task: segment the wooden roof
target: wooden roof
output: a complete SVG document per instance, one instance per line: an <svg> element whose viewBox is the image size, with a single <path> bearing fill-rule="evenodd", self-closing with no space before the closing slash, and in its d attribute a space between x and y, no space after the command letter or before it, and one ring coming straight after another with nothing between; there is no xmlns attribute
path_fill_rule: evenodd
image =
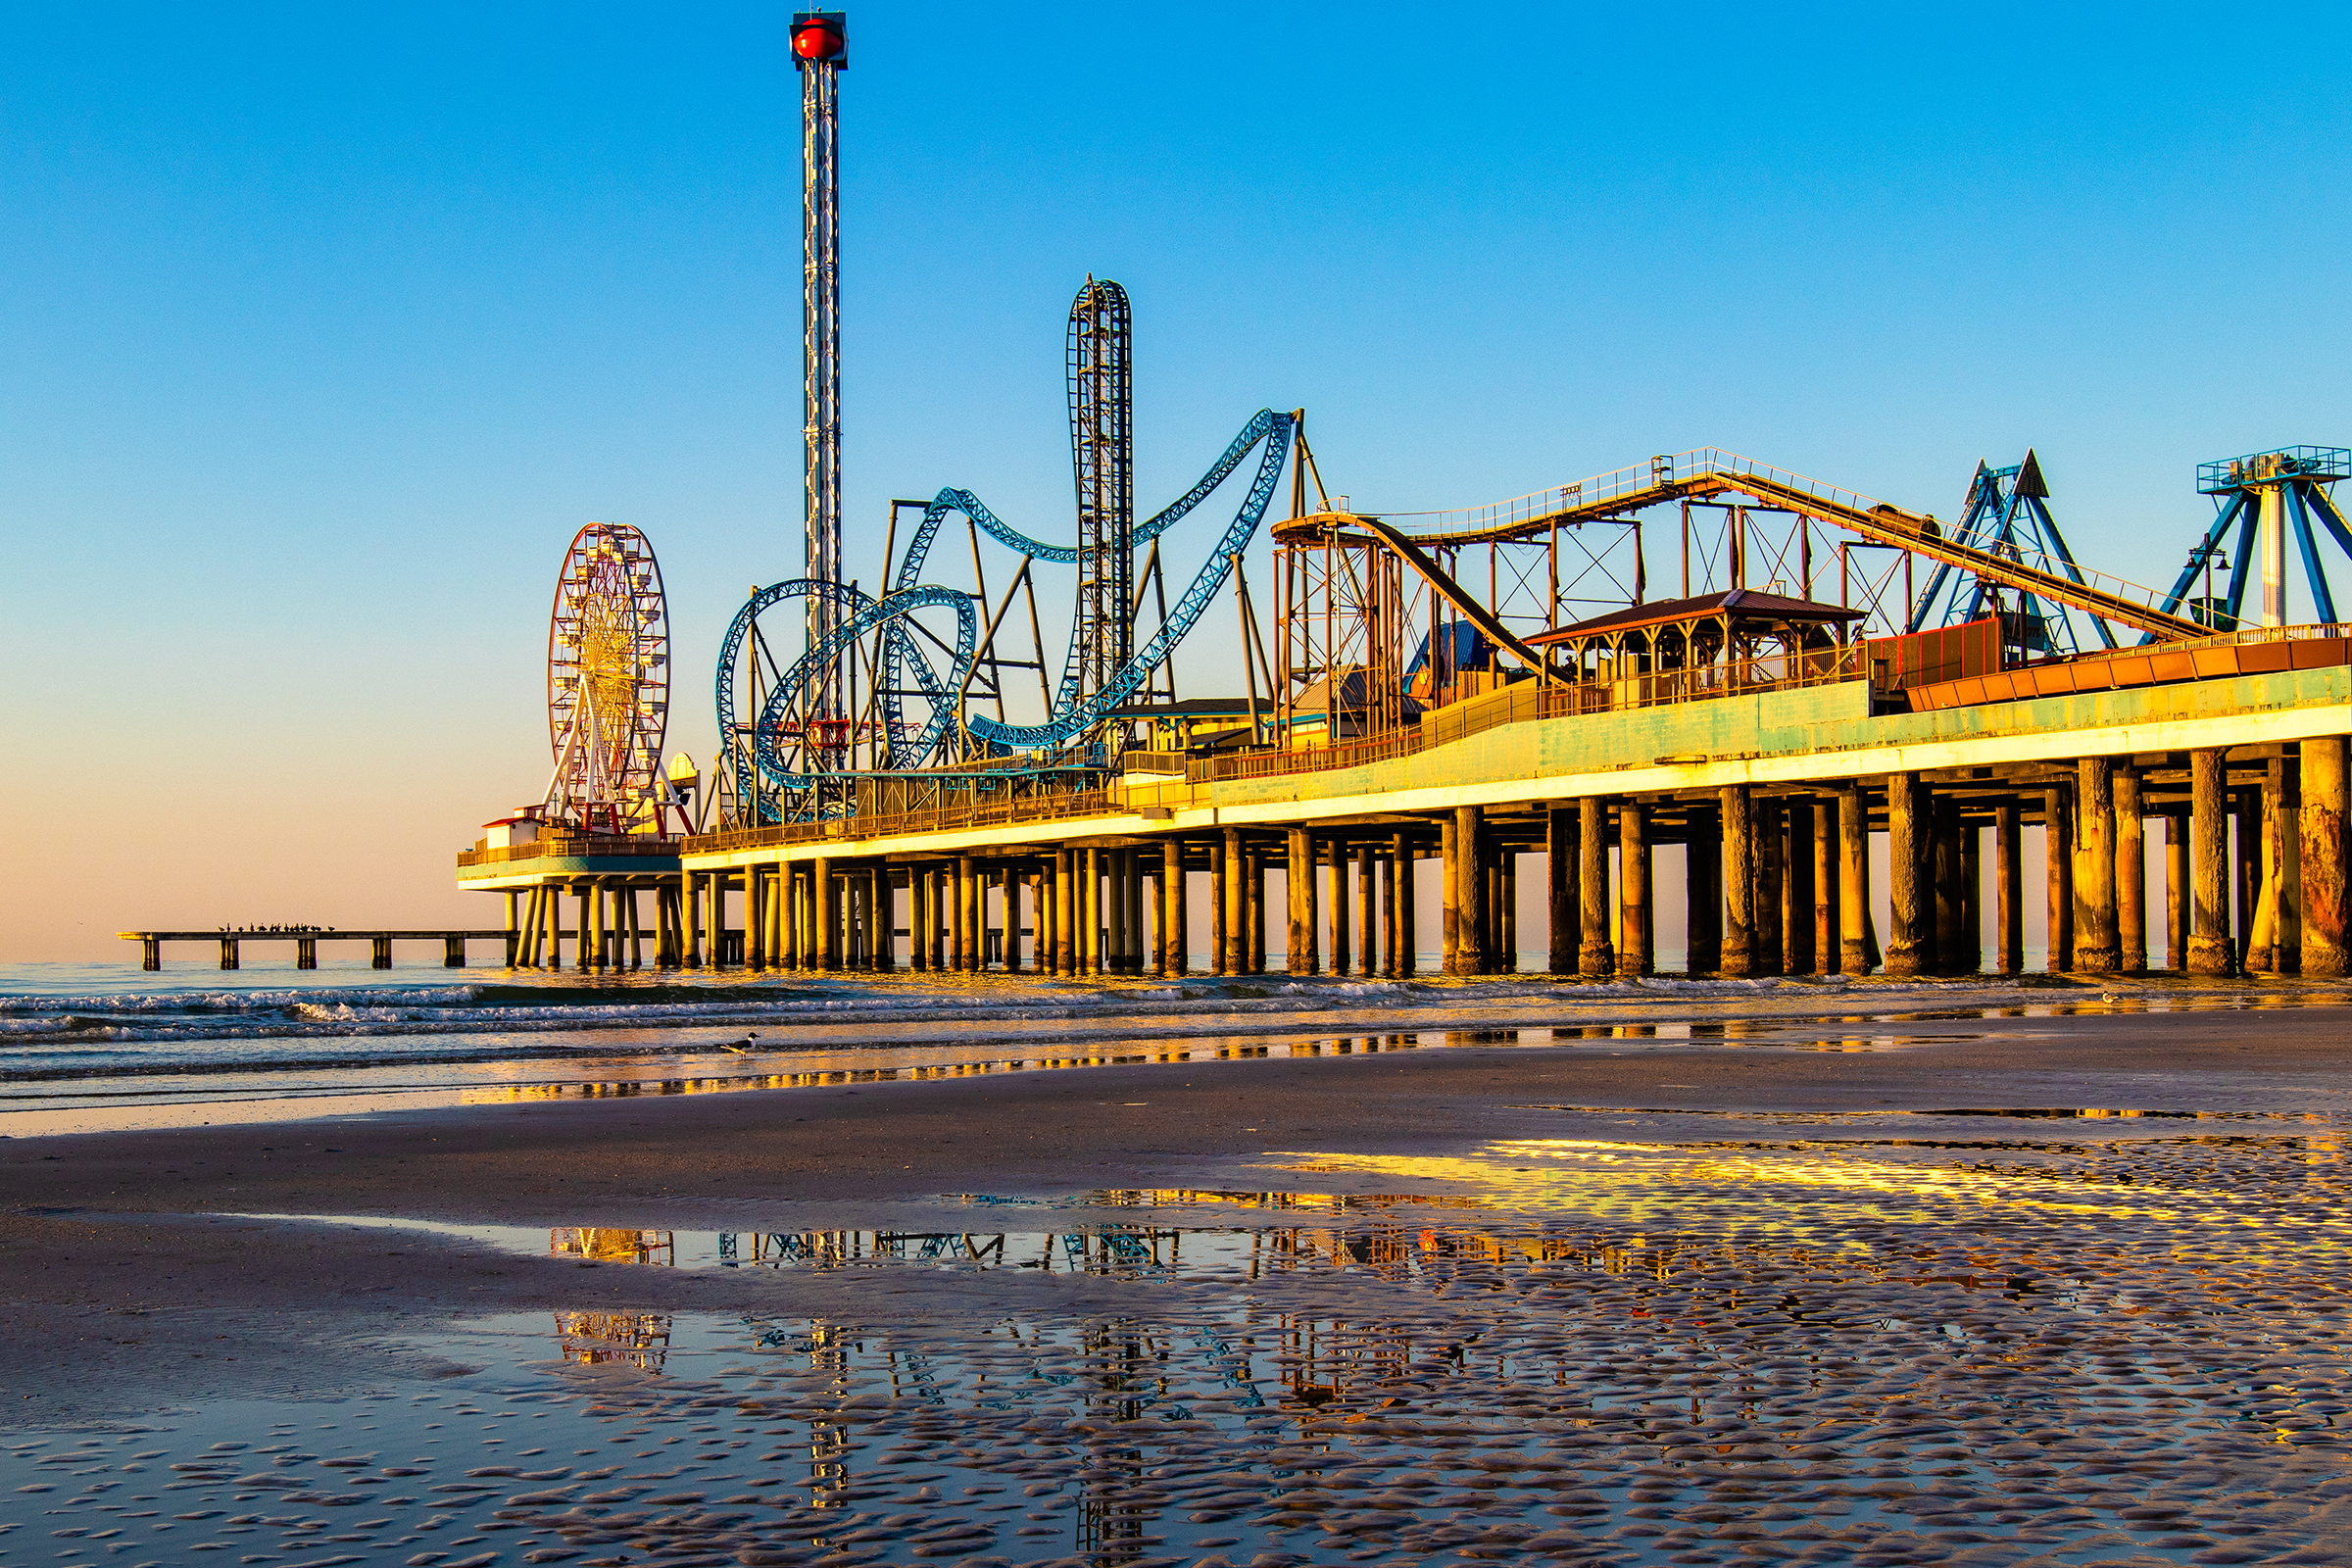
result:
<svg viewBox="0 0 2352 1568"><path fill-rule="evenodd" d="M1729 615L1735 620L1768 623L1826 623L1865 619L1868 612L1772 594L1752 589L1735 589L1709 595L1636 606L1526 638L1531 647L1547 646L1606 633L1616 633Z"/></svg>

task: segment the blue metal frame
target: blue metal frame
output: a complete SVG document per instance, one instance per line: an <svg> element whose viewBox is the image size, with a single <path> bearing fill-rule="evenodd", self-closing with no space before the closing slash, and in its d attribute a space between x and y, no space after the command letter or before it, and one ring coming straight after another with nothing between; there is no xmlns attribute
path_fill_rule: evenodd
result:
<svg viewBox="0 0 2352 1568"><path fill-rule="evenodd" d="M2237 630L2244 624L2244 598L2252 576L2260 509L2259 492L2276 485L2283 491L2285 520L2292 533L2319 620L2331 623L2338 618L2313 515L2347 558L2352 558L2352 529L2327 487L2352 475L2352 449L2296 446L2200 464L2197 469L2198 490L2217 499L2218 513L2166 596L2162 609L2176 613L2201 571L2233 529L2235 554L2222 607L2208 607L2209 621L2216 631Z"/></svg>
<svg viewBox="0 0 2352 1568"><path fill-rule="evenodd" d="M2029 549L2057 564L2067 578L2088 585L2045 501L2036 458L2030 452L2024 463L1994 469L1982 462L1972 480L1963 514L1951 536L1955 542L2022 562ZM1906 630L1912 632L1983 618L1990 612L1992 588L1980 578L1947 563L1938 564L1913 608ZM2043 628L2045 651L2061 654L2076 652L2073 622L2066 608L2026 592L2019 598L2019 612L2028 624ZM2090 624L2104 648L2117 646L2111 626L2093 615Z"/></svg>

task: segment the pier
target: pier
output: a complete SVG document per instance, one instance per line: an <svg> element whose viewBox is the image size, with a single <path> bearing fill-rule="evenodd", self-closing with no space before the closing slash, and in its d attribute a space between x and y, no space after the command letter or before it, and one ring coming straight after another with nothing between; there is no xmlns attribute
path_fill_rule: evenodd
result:
<svg viewBox="0 0 2352 1568"><path fill-rule="evenodd" d="M1013 970L1075 976L1265 973L1411 976L1427 942L1447 976L1505 973L1532 952L1556 975L1627 979L1657 973L1662 903L1687 910L1680 945L1690 975L2015 973L2025 966L2028 907L2040 905L2051 972L2335 976L2347 972L2346 734L2352 727L2352 627L2339 619L2322 557L2352 542L2329 487L2352 474L2352 450L2290 447L2199 467L2218 512L2169 591L2143 588L2081 566L2058 530L2038 460L1978 469L1957 525L1711 448L1668 456L1488 508L1374 516L1325 493L1298 413L1253 420L1203 484L1268 443L1235 531L1246 537L1288 460L1292 515L1273 524L1272 613L1264 636L1237 555L1204 574L1110 678L1053 696L1046 720L1024 726L949 699L992 668L1003 605L981 639L971 594L916 587L865 606L836 639L875 638L863 668L916 656L906 616L960 603L952 680L871 688L861 725L824 715L807 659L771 687L721 658L720 710L743 713L703 781L718 808L699 831L671 834L657 811L632 831L538 822L533 842L481 842L458 858L461 887L506 894L515 965L601 968ZM1219 581L1231 583L1250 694L1238 702L1176 700L1166 659ZM925 528L986 508L954 490L926 506ZM1658 850L1679 848L1681 899L1657 898ZM989 520L989 537L1034 562L1052 549ZM783 590L761 590L738 615L732 646ZM2044 847L2045 886L2025 886L2028 832ZM2317 619L2287 619L2291 562ZM1521 900L1522 859L1541 855L1542 897Z"/></svg>
<svg viewBox="0 0 2352 1568"><path fill-rule="evenodd" d="M395 942L441 942L444 967L465 967L468 941L500 941L508 943L504 961L513 966L512 932L496 930L451 929L358 929L352 930L215 931L123 931L119 938L141 943L141 969L154 972L162 968L162 950L165 943L217 943L220 970L239 969L242 946L257 943L294 943L297 969L317 969L318 943L368 942L372 968L389 970L393 965L392 947Z"/></svg>

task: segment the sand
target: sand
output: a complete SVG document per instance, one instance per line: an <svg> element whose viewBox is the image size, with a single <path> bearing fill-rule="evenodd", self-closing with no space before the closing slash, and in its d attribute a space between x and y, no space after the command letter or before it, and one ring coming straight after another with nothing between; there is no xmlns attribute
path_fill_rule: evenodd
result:
<svg viewBox="0 0 2352 1568"><path fill-rule="evenodd" d="M265 1124L0 1142L1 1292L17 1329L0 1422L80 1419L241 1393L303 1396L424 1367L400 1335L479 1311L592 1307L817 1314L877 1305L871 1284L828 1275L582 1268L568 1259L514 1256L422 1234L200 1218L220 1215L374 1215L514 1224L794 1230L971 1221L939 1214L951 1194L1066 1197L1102 1189L1371 1190L1377 1175L1285 1170L1302 1153L1450 1156L1501 1139L1558 1136L1565 1106L1829 1111L2031 1106L2340 1112L2349 1108L2345 1008L1949 1021L1906 1027L1950 1041L1870 1053L1732 1049L1612 1051L1608 1042L1232 1064L1176 1064L799 1090L492 1106ZM890 1285L892 1309L925 1314L998 1310L1049 1293L1055 1309L1085 1309L1088 1292L1113 1303L1132 1284L998 1275L912 1276Z"/></svg>

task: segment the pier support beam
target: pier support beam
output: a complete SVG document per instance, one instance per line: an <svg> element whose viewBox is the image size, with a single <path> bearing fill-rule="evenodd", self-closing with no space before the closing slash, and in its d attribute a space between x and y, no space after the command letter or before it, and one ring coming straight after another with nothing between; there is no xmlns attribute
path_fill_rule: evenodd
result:
<svg viewBox="0 0 2352 1568"><path fill-rule="evenodd" d="M1386 939L1389 975L1397 978L1409 977L1417 970L1417 952L1415 942L1415 852L1408 832L1399 828L1393 837L1389 884L1389 928Z"/></svg>
<svg viewBox="0 0 2352 1568"><path fill-rule="evenodd" d="M1255 974L1266 972L1265 933L1265 893L1266 861L1263 846L1245 839L1243 847L1243 856L1246 873L1244 877L1246 972Z"/></svg>
<svg viewBox="0 0 2352 1568"><path fill-rule="evenodd" d="M765 970L769 962L768 920L770 903L766 867L756 863L745 867L745 903L746 965L753 970Z"/></svg>
<svg viewBox="0 0 2352 1568"><path fill-rule="evenodd" d="M2119 967L2128 972L2143 972L2148 968L2146 858L2143 784L2138 770L2128 761L2113 769L2113 794L2115 824L2115 870Z"/></svg>
<svg viewBox="0 0 2352 1568"><path fill-rule="evenodd" d="M1816 881L1815 813L1810 797L1789 797L1785 805L1786 840L1787 845L1784 879L1786 908L1785 968L1789 974L1811 974L1820 968L1816 944L1820 923L1819 898Z"/></svg>
<svg viewBox="0 0 2352 1568"><path fill-rule="evenodd" d="M2079 760L2076 792L2078 836L2077 921L2075 955L2077 971L2108 975L2121 966L2114 802L2115 781L2112 760L2102 757L2089 757Z"/></svg>
<svg viewBox="0 0 2352 1568"><path fill-rule="evenodd" d="M1785 972L1785 903L1784 851L1785 802L1781 797L1750 797L1750 825L1755 888L1752 898L1752 964L1754 973L1772 975Z"/></svg>
<svg viewBox="0 0 2352 1568"><path fill-rule="evenodd" d="M1722 966L1723 937L1723 858L1718 808L1703 804L1687 804L1686 808L1686 971L1693 976L1718 972Z"/></svg>
<svg viewBox="0 0 2352 1568"><path fill-rule="evenodd" d="M2235 954L2230 932L2229 858L2225 753L2220 749L2203 749L2190 753L2192 922L2187 951L2187 972L2224 976L2235 970Z"/></svg>
<svg viewBox="0 0 2352 1568"><path fill-rule="evenodd" d="M1459 911L1457 930L1458 973L1479 975L1488 971L1488 940L1491 921L1485 872L1487 854L1479 807L1459 807L1453 813L1457 856L1453 869L1458 873L1455 895Z"/></svg>
<svg viewBox="0 0 2352 1568"><path fill-rule="evenodd" d="M1348 884L1351 859L1347 839L1336 836L1327 841L1330 877L1329 893L1330 973L1343 976L1350 971L1352 953L1349 890Z"/></svg>
<svg viewBox="0 0 2352 1568"><path fill-rule="evenodd" d="M1619 906L1617 962L1620 977L1635 977L1650 973L1650 853L1647 830L1647 807L1630 800L1619 805Z"/></svg>
<svg viewBox="0 0 2352 1568"><path fill-rule="evenodd" d="M1250 880L1251 857L1248 845L1238 829L1228 829L1225 836L1226 885L1225 889L1226 959L1224 972L1230 975L1249 974L1251 946L1249 928L1250 917Z"/></svg>
<svg viewBox="0 0 2352 1568"><path fill-rule="evenodd" d="M1356 914L1357 973L1368 978L1380 973L1379 953L1376 933L1379 921L1379 886L1376 850L1373 843L1366 841L1358 844L1356 851Z"/></svg>
<svg viewBox="0 0 2352 1568"><path fill-rule="evenodd" d="M1459 934L1462 917L1459 895L1461 877L1459 868L1460 851L1458 827L1455 817L1447 815L1440 818L1440 851L1441 872L1440 903L1441 934L1441 973L1449 976L1459 973L1460 957Z"/></svg>
<svg viewBox="0 0 2352 1568"><path fill-rule="evenodd" d="M2055 785L2044 791L2045 844L2048 912L2047 923L2047 969L2051 972L2071 972L2074 966L2076 905L2073 870L2074 856L2072 792L2066 785Z"/></svg>
<svg viewBox="0 0 2352 1568"><path fill-rule="evenodd" d="M1915 773L1901 772L1886 775L1888 810L1890 923L1886 955L1886 972L1891 976L1913 976L1926 972L1925 928L1920 879L1924 859L1918 779Z"/></svg>
<svg viewBox="0 0 2352 1568"><path fill-rule="evenodd" d="M1222 976L1237 972L1232 954L1232 934L1239 922L1235 910L1238 898L1235 882L1238 877L1238 829L1226 829L1220 838L1210 843L1210 860L1211 974Z"/></svg>
<svg viewBox="0 0 2352 1568"><path fill-rule="evenodd" d="M2232 847L2234 866L2233 888L2235 904L2234 937L2238 973L2252 971L2252 950L2262 892L2262 792L2259 787L2240 787L2230 792L2233 800L2236 831Z"/></svg>
<svg viewBox="0 0 2352 1568"><path fill-rule="evenodd" d="M1847 786L1838 793L1840 973L1857 977L1870 973L1876 961L1870 930L1869 821L1866 797L1858 786Z"/></svg>
<svg viewBox="0 0 2352 1568"><path fill-rule="evenodd" d="M836 912L836 893L832 863L830 858L817 858L810 862L810 913L815 960L814 967L822 971L834 971L842 967Z"/></svg>
<svg viewBox="0 0 2352 1568"><path fill-rule="evenodd" d="M2165 896L2167 967L2178 973L2185 969L2193 904L2189 852L2191 835L2187 814L2176 808L2165 813Z"/></svg>
<svg viewBox="0 0 2352 1568"><path fill-rule="evenodd" d="M2347 739L2341 735L2304 740L2301 744L2299 832L2301 897L2301 969L2305 975L2342 976L2352 969L2352 910L2347 910L2346 864L2347 779Z"/></svg>
<svg viewBox="0 0 2352 1568"><path fill-rule="evenodd" d="M1311 975L1317 971L1315 945L1317 865L1315 836L1306 829L1295 826L1288 830L1286 850L1286 904L1287 907L1286 971L1295 976Z"/></svg>
<svg viewBox="0 0 2352 1568"><path fill-rule="evenodd" d="M1838 864L1838 804L1837 796L1819 796L1814 799L1812 836L1813 855L1815 973L1828 974L1840 972L1840 880Z"/></svg>
<svg viewBox="0 0 2352 1568"><path fill-rule="evenodd" d="M1755 822L1750 785L1723 785L1719 795L1721 858L1720 871L1724 907L1720 948L1720 973L1730 977L1748 977L1757 973L1755 871Z"/></svg>
<svg viewBox="0 0 2352 1568"><path fill-rule="evenodd" d="M1922 898L1933 905L1935 937L1935 972L1959 974L1964 968L1961 952L1964 909L1959 802L1953 797L1935 798L1931 795L1928 815L1931 830L1929 881Z"/></svg>
<svg viewBox="0 0 2352 1568"><path fill-rule="evenodd" d="M1995 967L2000 973L2015 974L2023 970L2022 840L2019 806L2012 800L1995 806L1994 840L1994 868L1997 944Z"/></svg>
<svg viewBox="0 0 2352 1568"><path fill-rule="evenodd" d="M1611 930L1610 882L1607 849L1608 804L1603 798L1587 798L1580 801L1580 925L1579 975L1588 978L1605 978L1616 971L1616 956L1608 939Z"/></svg>
<svg viewBox="0 0 2352 1568"><path fill-rule="evenodd" d="M1579 858L1578 829L1573 808L1554 806L1545 812L1546 849L1547 970L1557 976L1577 973L1579 937L1577 865Z"/></svg>

